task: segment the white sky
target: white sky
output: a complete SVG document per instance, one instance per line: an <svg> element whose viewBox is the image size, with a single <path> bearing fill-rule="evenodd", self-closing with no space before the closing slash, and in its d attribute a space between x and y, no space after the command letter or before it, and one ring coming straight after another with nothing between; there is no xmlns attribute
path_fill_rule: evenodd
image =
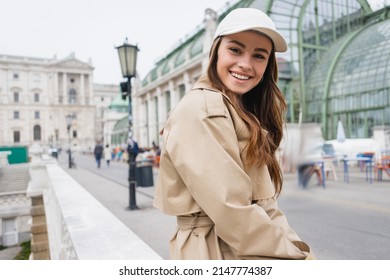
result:
<svg viewBox="0 0 390 280"><path fill-rule="evenodd" d="M227 0L0 0L0 54L52 58L56 54L58 59L62 59L74 52L77 59L87 62L91 57L94 68L94 83L118 84L122 79L117 51L114 47L121 45L127 36L129 44L137 44L140 50L138 54L137 69L142 79L153 67L155 62L183 37L194 30L196 26L203 22L205 8L211 8L218 11L226 4Z"/></svg>
<svg viewBox="0 0 390 280"><path fill-rule="evenodd" d="M211 8L217 11L224 7L228 0L0 0L0 54L52 58L55 54L59 60L74 52L77 58L83 61L88 61L91 57L94 68L94 83L118 84L122 79L117 52L115 48L123 43L126 37L131 44L138 44L140 51L138 55L137 69L142 79L153 67L155 62L183 37L192 31L203 21L205 8ZM369 2L383 2L383 0L370 0ZM373 8L384 5L374 3ZM229 0L233 3L237 1Z"/></svg>

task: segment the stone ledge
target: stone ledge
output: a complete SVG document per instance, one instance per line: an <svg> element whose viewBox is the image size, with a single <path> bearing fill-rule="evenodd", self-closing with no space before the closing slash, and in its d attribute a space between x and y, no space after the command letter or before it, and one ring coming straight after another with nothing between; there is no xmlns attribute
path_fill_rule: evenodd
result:
<svg viewBox="0 0 390 280"><path fill-rule="evenodd" d="M34 223L31 227L31 232L33 235L38 234L46 233L47 232L47 228L46 224L40 224L34 225Z"/></svg>
<svg viewBox="0 0 390 280"><path fill-rule="evenodd" d="M46 251L47 252L42 252L32 253L30 257L31 260L50 260L50 256L48 252Z"/></svg>
<svg viewBox="0 0 390 280"><path fill-rule="evenodd" d="M31 241L32 243L43 242L48 242L48 237L47 233L43 233L39 234L36 234L32 236L32 240Z"/></svg>
<svg viewBox="0 0 390 280"><path fill-rule="evenodd" d="M32 224L35 225L42 224L46 224L46 220L45 215L40 215L38 216L33 216L32 219Z"/></svg>
<svg viewBox="0 0 390 280"><path fill-rule="evenodd" d="M40 206L32 206L31 209L31 215L34 216L40 216L45 215L45 209L43 205L38 205Z"/></svg>
<svg viewBox="0 0 390 280"><path fill-rule="evenodd" d="M44 241L40 241L42 242L31 242L31 251L33 251L35 253L46 251L48 252L49 250L49 243Z"/></svg>
<svg viewBox="0 0 390 280"><path fill-rule="evenodd" d="M48 188L44 190L44 201L50 248L50 259L111 260L162 260L162 257L155 252L142 240L89 193L76 181L71 177L60 167L56 164L52 163L47 165L47 172L49 180Z"/></svg>

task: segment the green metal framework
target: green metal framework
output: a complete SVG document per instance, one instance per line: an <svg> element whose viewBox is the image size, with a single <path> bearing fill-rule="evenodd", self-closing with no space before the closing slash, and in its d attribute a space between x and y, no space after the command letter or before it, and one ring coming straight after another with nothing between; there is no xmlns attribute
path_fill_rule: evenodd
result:
<svg viewBox="0 0 390 280"><path fill-rule="evenodd" d="M124 117L117 122L114 127L113 132L111 136L111 144L115 146L116 145L120 145L127 142L129 129L129 124L128 117Z"/></svg>

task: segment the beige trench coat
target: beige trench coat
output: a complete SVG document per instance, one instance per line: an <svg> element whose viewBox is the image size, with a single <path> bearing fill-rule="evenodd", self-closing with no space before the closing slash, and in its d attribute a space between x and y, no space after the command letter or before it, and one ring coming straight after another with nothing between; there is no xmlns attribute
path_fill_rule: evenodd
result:
<svg viewBox="0 0 390 280"><path fill-rule="evenodd" d="M244 148L249 138L249 131L225 95L205 84L197 83L191 92L184 97L173 111L163 129L163 142L161 154L159 175L155 192L154 206L160 209L166 214L177 216L178 227L170 242L171 259L311 259L310 249L289 226L284 215L278 208L273 184L266 166L245 170L243 163L245 158Z"/></svg>

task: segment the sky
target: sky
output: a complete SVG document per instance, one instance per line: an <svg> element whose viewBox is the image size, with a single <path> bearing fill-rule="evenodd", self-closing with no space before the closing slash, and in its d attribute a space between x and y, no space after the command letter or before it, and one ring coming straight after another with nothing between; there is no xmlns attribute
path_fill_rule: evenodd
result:
<svg viewBox="0 0 390 280"><path fill-rule="evenodd" d="M87 62L91 59L94 67L94 83L117 84L123 80L117 51L115 47L120 46L127 37L130 44L137 44L140 50L138 54L137 69L141 80L153 67L156 61L170 50L179 40L192 31L203 22L205 9L209 8L218 11L226 5L228 0L85 0L0 0L0 55L12 55L45 58L52 58L56 55L58 59L62 59L74 53L77 59Z"/></svg>
<svg viewBox="0 0 390 280"><path fill-rule="evenodd" d="M130 44L137 44L140 50L138 54L137 69L141 80L153 67L156 61L170 50L181 38L190 33L203 22L205 8L210 8L218 12L229 3L235 3L237 0L0 0L0 55L10 55L25 56L62 59L74 53L77 59L87 62L91 59L94 70L94 83L117 84L123 80L116 47L121 45L127 37ZM383 0L369 0L375 9L383 6Z"/></svg>

